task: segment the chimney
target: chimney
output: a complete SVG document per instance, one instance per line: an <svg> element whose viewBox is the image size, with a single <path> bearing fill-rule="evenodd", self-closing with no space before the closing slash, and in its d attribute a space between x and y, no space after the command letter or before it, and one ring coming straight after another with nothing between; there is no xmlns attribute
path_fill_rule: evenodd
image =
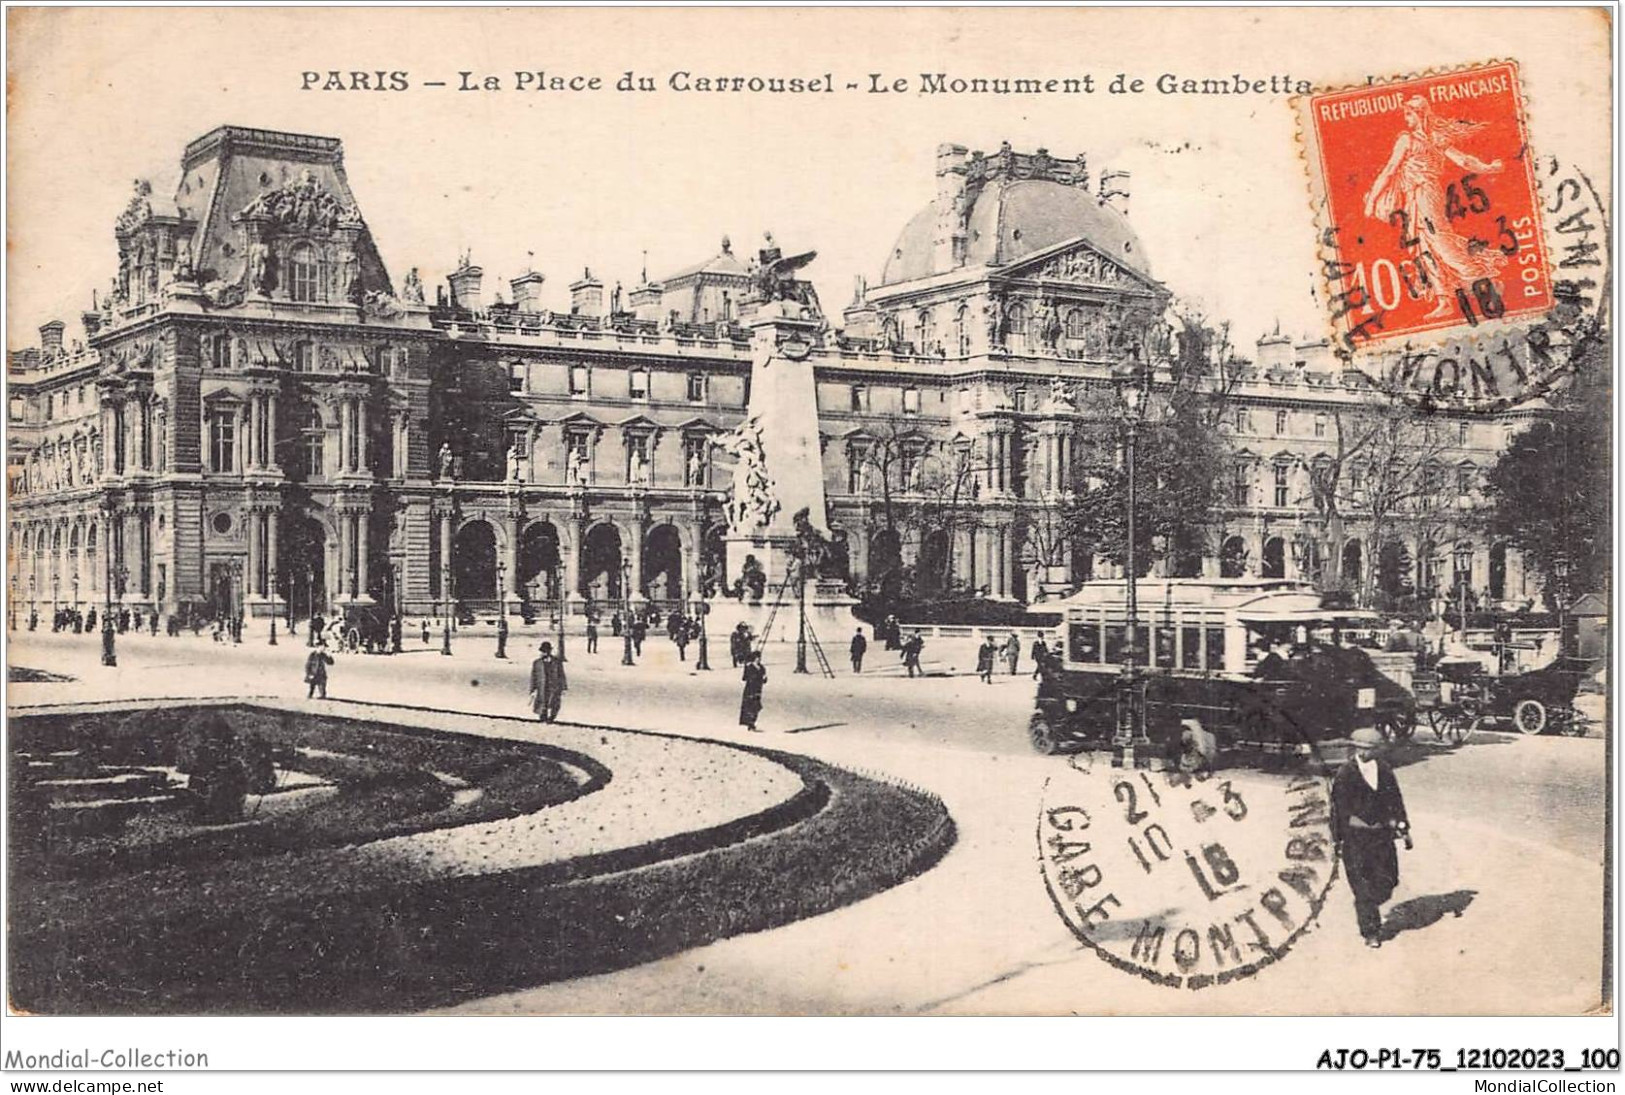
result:
<svg viewBox="0 0 1625 1095"><path fill-rule="evenodd" d="M1292 339L1277 331L1272 334L1263 336L1258 339L1256 365L1260 370L1265 372L1276 367L1284 367L1291 364L1293 347Z"/></svg>
<svg viewBox="0 0 1625 1095"><path fill-rule="evenodd" d="M66 324L59 320L52 320L43 325L39 329L41 352L46 357L51 357L60 354L63 348L63 336Z"/></svg>
<svg viewBox="0 0 1625 1095"><path fill-rule="evenodd" d="M533 271L529 271L511 280L510 284L513 296L513 303L517 311L524 313L535 313L540 311L540 295L545 276Z"/></svg>
<svg viewBox="0 0 1625 1095"><path fill-rule="evenodd" d="M471 311L480 311L483 305L481 291L483 268L470 264L466 259L456 271L449 275L447 279L451 289L453 306Z"/></svg>
<svg viewBox="0 0 1625 1095"><path fill-rule="evenodd" d="M584 269L583 278L569 286L571 297L571 314L592 317L602 317L605 313L605 306L603 284L592 275L590 269Z"/></svg>
<svg viewBox="0 0 1625 1095"><path fill-rule="evenodd" d="M1103 170L1099 179L1099 197L1101 202L1109 206L1126 217L1128 212L1130 173L1126 171Z"/></svg>
<svg viewBox="0 0 1625 1095"><path fill-rule="evenodd" d="M964 165L967 161L967 149L961 145L943 144L938 146L936 165L937 190L934 205L933 254L931 268L933 272L946 272L964 264L966 250L963 201L965 193Z"/></svg>
<svg viewBox="0 0 1625 1095"><path fill-rule="evenodd" d="M81 313L81 319L82 325L88 337L94 338L100 330L103 317L99 311L92 310Z"/></svg>

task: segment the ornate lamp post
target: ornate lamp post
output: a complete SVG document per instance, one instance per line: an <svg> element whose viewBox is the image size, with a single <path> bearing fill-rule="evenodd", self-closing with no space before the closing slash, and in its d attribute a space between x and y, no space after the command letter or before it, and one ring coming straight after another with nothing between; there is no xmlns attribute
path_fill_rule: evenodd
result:
<svg viewBox="0 0 1625 1095"><path fill-rule="evenodd" d="M633 623L632 616L632 601L630 589L630 563L624 560L621 565L621 585L623 625L622 629L623 641L623 655L622 664L628 666L634 665L632 634Z"/></svg>
<svg viewBox="0 0 1625 1095"><path fill-rule="evenodd" d="M392 610L391 615L391 654L398 654L402 652L401 640L402 624L402 600L400 575L401 565L397 563L392 565L390 572Z"/></svg>
<svg viewBox="0 0 1625 1095"><path fill-rule="evenodd" d="M277 587L274 562L269 569L267 577L273 599L272 610L270 614L270 628L268 645L277 646L277 622L274 603Z"/></svg>
<svg viewBox="0 0 1625 1095"><path fill-rule="evenodd" d="M31 573L29 577L30 603L29 630L35 630L37 623L37 611L36 576Z"/></svg>
<svg viewBox="0 0 1625 1095"><path fill-rule="evenodd" d="M241 559L232 559L228 565L231 583L231 602L234 615L231 624L232 640L234 644L241 644L243 603L242 586L243 565Z"/></svg>
<svg viewBox="0 0 1625 1095"><path fill-rule="evenodd" d="M697 589L692 593L693 610L700 627L698 638L698 653L696 665L696 670L711 670L708 660L707 618L709 610L709 605L705 599L701 590Z"/></svg>
<svg viewBox="0 0 1625 1095"><path fill-rule="evenodd" d="M446 611L443 617L442 643L441 652L442 656L450 656L452 652L451 641L451 621L450 617L454 604L454 596L450 586L451 576L451 570L450 559L442 560L442 576L441 585L442 593L446 602Z"/></svg>
<svg viewBox="0 0 1625 1095"><path fill-rule="evenodd" d="M506 648L508 633L508 627L506 611L506 565L498 560L497 571L498 612L496 635L497 641L495 656L506 661Z"/></svg>
<svg viewBox="0 0 1625 1095"><path fill-rule="evenodd" d="M1149 746L1144 717L1143 686L1139 670L1139 633L1137 591L1136 528L1136 460L1139 429L1143 420L1144 405L1150 378L1148 370L1136 368L1122 377L1122 413L1126 434L1125 452L1126 490L1126 525L1125 576L1127 629L1118 710L1118 724L1113 744L1121 750L1120 761L1123 767L1135 767L1135 750Z"/></svg>
<svg viewBox="0 0 1625 1095"><path fill-rule="evenodd" d="M109 544L105 589L106 597L104 608L102 640L102 665L109 667L116 667L116 630L112 608L115 595L122 600L124 585L128 572L124 566L113 567L112 562L111 544Z"/></svg>
<svg viewBox="0 0 1625 1095"><path fill-rule="evenodd" d="M554 583L558 591L557 643L556 651L560 662L566 661L565 652L565 644L569 606L568 592L564 586L562 561L558 561L553 568Z"/></svg>

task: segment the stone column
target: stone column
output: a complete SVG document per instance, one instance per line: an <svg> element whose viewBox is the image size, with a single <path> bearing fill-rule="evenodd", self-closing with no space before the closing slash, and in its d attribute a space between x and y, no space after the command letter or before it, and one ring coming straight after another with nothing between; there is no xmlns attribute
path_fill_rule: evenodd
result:
<svg viewBox="0 0 1625 1095"><path fill-rule="evenodd" d="M560 538L560 549L564 554L565 586L568 600L573 601L581 596L579 567L580 551L583 538L581 523L577 520L570 523L571 530Z"/></svg>
<svg viewBox="0 0 1625 1095"><path fill-rule="evenodd" d="M521 512L509 513L507 565L505 582L506 588L498 591L505 607L510 601L517 605L521 600L519 581L520 542L525 515Z"/></svg>
<svg viewBox="0 0 1625 1095"><path fill-rule="evenodd" d="M356 595L360 598L370 597L369 569L370 515L367 509L360 509L356 515Z"/></svg>
<svg viewBox="0 0 1625 1095"><path fill-rule="evenodd" d="M278 545L278 513L275 509L267 511L266 520L267 594L274 603L278 596L277 589L276 576L280 569L280 563Z"/></svg>
<svg viewBox="0 0 1625 1095"><path fill-rule="evenodd" d="M647 529L647 519L640 516L631 521L632 543L626 546L625 550L629 551L631 599L636 602L644 601L643 568L644 542Z"/></svg>
<svg viewBox="0 0 1625 1095"><path fill-rule="evenodd" d="M366 400L362 397L358 397L355 403L356 411L356 471L363 472L370 470L368 418Z"/></svg>
<svg viewBox="0 0 1625 1095"><path fill-rule="evenodd" d="M245 577L245 592L250 597L256 597L260 591L261 543L261 514L256 506L248 510L248 559Z"/></svg>
<svg viewBox="0 0 1625 1095"><path fill-rule="evenodd" d="M153 550L153 515L150 509L140 511L138 524L139 538L141 585L142 600L150 600L154 591L153 586L154 555Z"/></svg>
<svg viewBox="0 0 1625 1095"><path fill-rule="evenodd" d="M1006 598L1013 597L1013 573L1015 548L1012 524L1002 524L998 526L999 538L999 584L998 596Z"/></svg>
<svg viewBox="0 0 1625 1095"><path fill-rule="evenodd" d="M337 520L338 538L337 550L338 554L334 585L338 599L349 597L351 570L351 518L348 510L339 510L336 515Z"/></svg>
<svg viewBox="0 0 1625 1095"><path fill-rule="evenodd" d="M443 604L449 600L452 569L452 550L453 516L451 512L442 510L438 515L441 550L440 555L441 566L439 599Z"/></svg>
<svg viewBox="0 0 1625 1095"><path fill-rule="evenodd" d="M267 468L274 470L280 470L280 464L277 455L277 413L278 395L273 392L268 394L266 399L267 415L267 428L266 437L268 450L265 462Z"/></svg>

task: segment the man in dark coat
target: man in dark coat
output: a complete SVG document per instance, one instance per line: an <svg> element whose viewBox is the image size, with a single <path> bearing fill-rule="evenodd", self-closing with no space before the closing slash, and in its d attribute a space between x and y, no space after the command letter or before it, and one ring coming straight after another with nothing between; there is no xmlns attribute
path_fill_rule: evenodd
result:
<svg viewBox="0 0 1625 1095"><path fill-rule="evenodd" d="M1049 648L1042 635L1035 638L1031 648L1030 655L1034 663L1033 679L1038 679L1042 674L1046 662L1049 657Z"/></svg>
<svg viewBox="0 0 1625 1095"><path fill-rule="evenodd" d="M765 666L761 663L759 653L747 650L742 673L743 687L739 719L740 724L750 731L758 731L757 723L763 704L763 694L767 673Z"/></svg>
<svg viewBox="0 0 1625 1095"><path fill-rule="evenodd" d="M586 625L586 648L588 653L596 653L598 649L598 631L596 618L589 615Z"/></svg>
<svg viewBox="0 0 1625 1095"><path fill-rule="evenodd" d="M923 670L921 666L921 656L924 644L923 637L920 632L916 631L902 644L902 658L909 678L923 675Z"/></svg>
<svg viewBox="0 0 1625 1095"><path fill-rule="evenodd" d="M509 635L509 628L505 612L498 616L496 627L496 650L495 657L499 659L507 659L506 648Z"/></svg>
<svg viewBox="0 0 1625 1095"><path fill-rule="evenodd" d="M857 628L850 644L850 656L853 673L861 673L863 659L866 652L868 643L861 628Z"/></svg>
<svg viewBox="0 0 1625 1095"><path fill-rule="evenodd" d="M1407 814L1392 766L1378 755L1384 742L1379 731L1364 727L1352 735L1356 753L1337 771L1332 788L1333 831L1353 896L1359 928L1368 948L1381 946L1381 905L1389 899L1398 881L1398 859L1394 845L1396 836L1404 839L1407 849L1411 847Z"/></svg>
<svg viewBox="0 0 1625 1095"><path fill-rule="evenodd" d="M742 620L730 634L730 653L733 666L738 667L743 664L750 647L750 639L747 625Z"/></svg>
<svg viewBox="0 0 1625 1095"><path fill-rule="evenodd" d="M633 620L631 627L631 634L635 655L641 657L643 643L647 635L648 625L644 619L640 617Z"/></svg>
<svg viewBox="0 0 1625 1095"><path fill-rule="evenodd" d="M530 701L533 712L544 722L555 722L562 703L562 695L568 689L563 662L553 655L551 642L542 642L539 648L539 656L533 661L530 680Z"/></svg>
<svg viewBox="0 0 1625 1095"><path fill-rule="evenodd" d="M997 647L992 637L988 635L977 651L977 673L984 682L990 684L997 652Z"/></svg>
<svg viewBox="0 0 1625 1095"><path fill-rule="evenodd" d="M305 679L308 685L307 698L315 697L319 690L321 698L327 698L327 685L328 679L327 666L332 665L335 660L321 648L316 648L307 658L305 669Z"/></svg>

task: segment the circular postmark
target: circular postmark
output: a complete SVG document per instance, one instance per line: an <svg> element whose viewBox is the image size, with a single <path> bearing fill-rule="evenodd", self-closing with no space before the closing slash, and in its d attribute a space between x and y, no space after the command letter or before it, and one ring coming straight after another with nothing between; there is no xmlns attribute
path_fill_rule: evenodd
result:
<svg viewBox="0 0 1625 1095"><path fill-rule="evenodd" d="M1529 137L1520 72L1514 62L1500 61L1316 92L1297 101L1317 231L1317 291L1328 306L1335 352L1359 381L1422 409L1496 413L1548 393L1568 380L1606 340L1605 311L1610 291L1608 210L1588 175L1578 167L1535 152Z"/></svg>
<svg viewBox="0 0 1625 1095"><path fill-rule="evenodd" d="M1329 786L1316 763L1294 773L1153 771L1112 767L1108 757L1079 754L1065 771L1046 781L1037 829L1042 875L1056 910L1077 938L1113 966L1167 987L1199 989L1251 976L1283 957L1318 918L1336 874Z"/></svg>

